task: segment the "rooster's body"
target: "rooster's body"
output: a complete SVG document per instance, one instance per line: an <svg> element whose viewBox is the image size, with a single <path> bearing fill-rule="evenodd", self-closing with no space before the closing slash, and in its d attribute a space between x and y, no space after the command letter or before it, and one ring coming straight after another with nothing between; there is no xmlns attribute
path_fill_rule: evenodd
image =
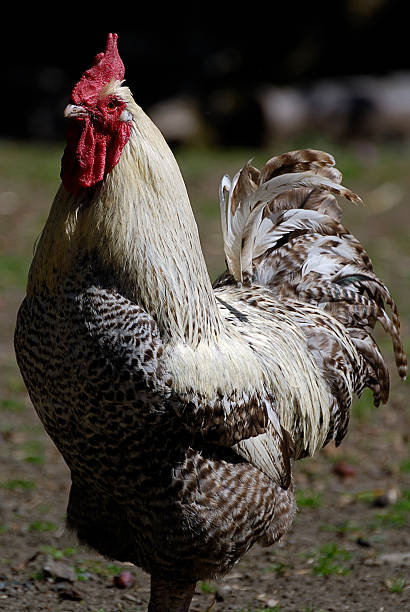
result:
<svg viewBox="0 0 410 612"><path fill-rule="evenodd" d="M224 574L255 541L270 545L287 531L295 514L290 460L311 454L332 438L338 443L345 435L352 396L368 386L373 389L376 402L388 399L388 373L370 332L378 319L392 335L400 374L405 375L405 360L400 342L397 310L385 286L375 277L367 254L341 224L334 192L354 200L358 197L342 187L331 156L317 151L299 151L271 159L261 172L248 165L232 180L224 176L220 192L227 271L211 288L185 186L176 163L162 137L122 84L123 70L116 49L116 38L110 35L106 50L76 86L67 113L70 129L62 167L62 181L31 267L27 294L19 313L15 339L18 362L35 408L72 472L72 485L66 521L82 540L109 557L137 564L152 575L151 610L188 610L196 580ZM385 303L392 308L392 320L385 314Z"/></svg>

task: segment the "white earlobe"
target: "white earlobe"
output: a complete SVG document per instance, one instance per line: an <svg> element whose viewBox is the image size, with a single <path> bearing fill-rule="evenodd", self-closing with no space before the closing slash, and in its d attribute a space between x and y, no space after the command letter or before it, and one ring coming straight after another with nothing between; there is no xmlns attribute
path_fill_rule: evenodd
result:
<svg viewBox="0 0 410 612"><path fill-rule="evenodd" d="M121 114L119 119L124 122L128 122L132 120L132 115L128 110L124 109Z"/></svg>

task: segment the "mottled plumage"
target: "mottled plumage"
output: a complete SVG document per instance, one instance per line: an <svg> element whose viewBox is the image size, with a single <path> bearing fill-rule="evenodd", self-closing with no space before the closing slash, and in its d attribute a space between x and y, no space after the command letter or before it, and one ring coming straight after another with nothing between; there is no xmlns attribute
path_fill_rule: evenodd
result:
<svg viewBox="0 0 410 612"><path fill-rule="evenodd" d="M131 561L152 573L177 581L183 579L191 581L226 572L257 538L273 542L285 532L295 510L292 491L283 489L228 448L244 436L265 431L267 420L261 407L264 398L230 398L222 395L208 404L196 394L182 398L172 390L172 382L162 360L163 346L155 321L136 304L126 299L113 288L113 282L95 261L80 259L57 293L27 297L19 311L15 345L20 367L31 398L48 433L56 443L72 472L72 487L68 509L68 525L77 530L79 538L115 559ZM229 422L224 419L224 405L234 403L235 414Z"/></svg>
<svg viewBox="0 0 410 612"><path fill-rule="evenodd" d="M287 153L270 159L261 171L247 165L233 178L224 177L221 186L221 208L223 217L229 210L234 219L240 206L249 207L246 224L236 241L240 246L233 258L229 248L231 240L225 250L229 270L216 282L216 286L241 280L248 284L265 286L278 299L285 302L304 330L311 351L331 387L333 398L331 426L326 439L334 438L338 444L345 435L353 392L359 395L366 386L373 390L375 405L388 400L389 376L380 351L372 336L372 331L377 321L391 335L399 374L405 378L407 364L402 345L397 307L387 288L374 273L369 256L356 238L340 223L342 212L334 194L344 195L348 200L357 201L359 197L340 186L341 174L334 166L334 160L329 154L313 150L302 150ZM292 183L292 175L296 186L284 192L279 179L282 173L286 173L282 183ZM352 342L358 354L352 358L343 353ZM242 263L241 274L235 273L235 260ZM321 316L324 311L335 317L329 320ZM297 186L311 180L311 186ZM391 309L391 318L387 315L386 307ZM251 262L243 266L243 259ZM335 325L335 318L342 326Z"/></svg>
<svg viewBox="0 0 410 612"><path fill-rule="evenodd" d="M151 610L188 610L196 580L224 574L257 541L268 546L287 532L295 513L290 461L310 454L333 438L338 444L345 435L352 398L367 386L373 390L376 402L388 400L388 373L371 333L377 320L392 336L400 375L405 375L405 359L400 341L397 309L386 287L374 276L369 258L357 240L340 224L341 212L334 193L355 201L358 197L340 185L340 175L328 154L310 150L293 152L271 159L260 172L248 164L232 179L224 177L221 187L221 209L227 269L212 288L201 251L196 225L178 166L158 130L133 100L129 90L104 72L95 112L88 102L69 107L70 134L99 132L98 149L69 147L63 159L63 183L57 194L32 262L26 297L19 311L15 337L16 356L29 394L42 422L68 464L73 478L66 521L80 539L110 557L134 563L152 574ZM110 117L110 138L105 142L104 121ZM97 177L96 183L84 186L84 177ZM95 171L94 149L102 154ZM66 159L81 148L81 159ZM118 145L115 136L117 123L122 135ZM112 36L107 47L116 57Z"/></svg>

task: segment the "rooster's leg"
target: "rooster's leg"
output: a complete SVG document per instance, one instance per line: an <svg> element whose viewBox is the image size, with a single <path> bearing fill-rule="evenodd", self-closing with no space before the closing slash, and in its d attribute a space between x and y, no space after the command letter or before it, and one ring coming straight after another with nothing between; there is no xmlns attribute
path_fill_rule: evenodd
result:
<svg viewBox="0 0 410 612"><path fill-rule="evenodd" d="M196 582L188 583L177 583L153 576L151 576L151 591L148 612L188 612L193 595L195 590Z"/></svg>

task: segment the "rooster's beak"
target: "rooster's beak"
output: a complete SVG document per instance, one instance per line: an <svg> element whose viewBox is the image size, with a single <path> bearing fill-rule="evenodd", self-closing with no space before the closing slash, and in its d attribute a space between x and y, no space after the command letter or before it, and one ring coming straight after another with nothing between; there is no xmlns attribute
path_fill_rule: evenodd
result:
<svg viewBox="0 0 410 612"><path fill-rule="evenodd" d="M88 114L85 108L81 106L70 104L68 104L65 109L64 112L64 117L67 118L71 118L84 117Z"/></svg>

